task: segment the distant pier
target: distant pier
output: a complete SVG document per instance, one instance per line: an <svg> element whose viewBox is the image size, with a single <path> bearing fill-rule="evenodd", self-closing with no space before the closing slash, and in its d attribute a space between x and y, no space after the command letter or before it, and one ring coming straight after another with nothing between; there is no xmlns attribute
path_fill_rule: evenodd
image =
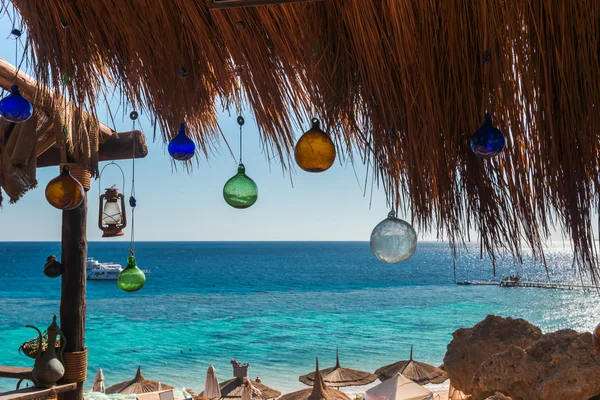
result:
<svg viewBox="0 0 600 400"><path fill-rule="evenodd" d="M457 281L456 285L485 285L507 287L520 287L533 288L550 289L567 290L582 289L586 290L591 289L598 289L592 285L586 285L571 283L560 283L542 282L520 281L517 282L513 281L504 281L500 282L488 281Z"/></svg>

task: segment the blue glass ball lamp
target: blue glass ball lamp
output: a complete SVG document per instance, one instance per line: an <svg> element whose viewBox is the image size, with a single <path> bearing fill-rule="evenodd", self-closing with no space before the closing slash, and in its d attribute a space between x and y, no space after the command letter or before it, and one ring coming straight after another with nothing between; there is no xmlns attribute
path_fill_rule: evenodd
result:
<svg viewBox="0 0 600 400"><path fill-rule="evenodd" d="M505 148L505 139L501 131L493 125L491 115L487 112L484 118L484 122L476 132L471 136L470 144L472 151L478 156L484 158L490 158L499 154Z"/></svg>
<svg viewBox="0 0 600 400"><path fill-rule="evenodd" d="M0 101L0 116L12 123L21 123L26 121L32 116L33 110L32 104L22 96L17 85L13 85L11 88L11 93Z"/></svg>
<svg viewBox="0 0 600 400"><path fill-rule="evenodd" d="M168 147L168 151L172 158L176 159L174 160L185 161L190 160L195 154L196 147L193 141L187 136L186 131L185 125L181 124L178 134L169 142Z"/></svg>

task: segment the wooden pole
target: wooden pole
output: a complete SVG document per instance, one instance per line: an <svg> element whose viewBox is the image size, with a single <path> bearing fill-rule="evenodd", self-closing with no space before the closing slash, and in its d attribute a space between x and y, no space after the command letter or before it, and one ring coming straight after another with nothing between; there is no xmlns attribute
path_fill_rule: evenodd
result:
<svg viewBox="0 0 600 400"><path fill-rule="evenodd" d="M86 227L87 213L87 192L82 204L74 210L63 211L62 228L62 260L63 267L60 312L61 329L67 340L65 350L67 352L83 351L85 347L86 292L86 269L87 247ZM83 400L83 383L80 383L75 391L59 395L59 400Z"/></svg>

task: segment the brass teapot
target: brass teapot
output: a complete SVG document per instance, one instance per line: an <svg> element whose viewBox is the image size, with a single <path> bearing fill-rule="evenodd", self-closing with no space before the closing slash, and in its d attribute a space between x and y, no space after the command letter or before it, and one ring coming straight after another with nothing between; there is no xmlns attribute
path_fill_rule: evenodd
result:
<svg viewBox="0 0 600 400"><path fill-rule="evenodd" d="M48 388L54 386L63 376L65 372L62 355L66 342L64 335L56 323L56 316L54 316L52 324L47 328L47 346L46 351L42 350L43 335L39 329L30 325L25 326L36 330L39 334L38 341L39 345L36 354L34 367L32 371L32 375L37 387L42 388ZM61 345L57 350L56 345L56 340L59 333L61 337Z"/></svg>

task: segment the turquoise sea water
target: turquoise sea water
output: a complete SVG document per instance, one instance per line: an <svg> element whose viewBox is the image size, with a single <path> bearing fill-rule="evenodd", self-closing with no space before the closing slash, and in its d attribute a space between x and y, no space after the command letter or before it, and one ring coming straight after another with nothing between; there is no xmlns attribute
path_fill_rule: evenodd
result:
<svg viewBox="0 0 600 400"><path fill-rule="evenodd" d="M201 391L207 367L213 363L220 381L231 378L230 358L251 363L251 377L259 375L264 384L285 392L303 388L297 376L314 370L314 358L319 355L321 367L333 366L336 350L339 346L341 363L347 367L372 371L381 366L408 357L410 345L414 344L414 358L437 365L441 363L452 332L460 327L471 326L490 313L525 318L547 331L563 328L590 330L598 323L598 294L584 292L454 285L451 252L444 243L420 243L415 256L405 263L393 265L382 264L371 255L368 243L276 243L272 242L252 243L137 243L136 254L140 268L151 270L144 290L133 294L122 293L113 282L88 281L87 345L90 351L88 376L91 381L98 367L102 366L108 386L132 378L140 364L146 377ZM17 352L18 346L35 332L22 326L29 323L44 329L59 312L60 279L47 279L42 272L46 256L60 252L59 243L0 243L0 365L30 366L32 361ZM580 281L571 267L572 255L567 249L548 249L549 278L541 266L526 257L522 266L507 258L498 262L498 277L517 272L526 280ZM457 280L494 280L489 261L479 259L478 246L460 254L457 263ZM127 253L125 243L102 242L89 244L89 255L104 262L115 261L125 264ZM13 380L0 379L0 392L14 388Z"/></svg>

